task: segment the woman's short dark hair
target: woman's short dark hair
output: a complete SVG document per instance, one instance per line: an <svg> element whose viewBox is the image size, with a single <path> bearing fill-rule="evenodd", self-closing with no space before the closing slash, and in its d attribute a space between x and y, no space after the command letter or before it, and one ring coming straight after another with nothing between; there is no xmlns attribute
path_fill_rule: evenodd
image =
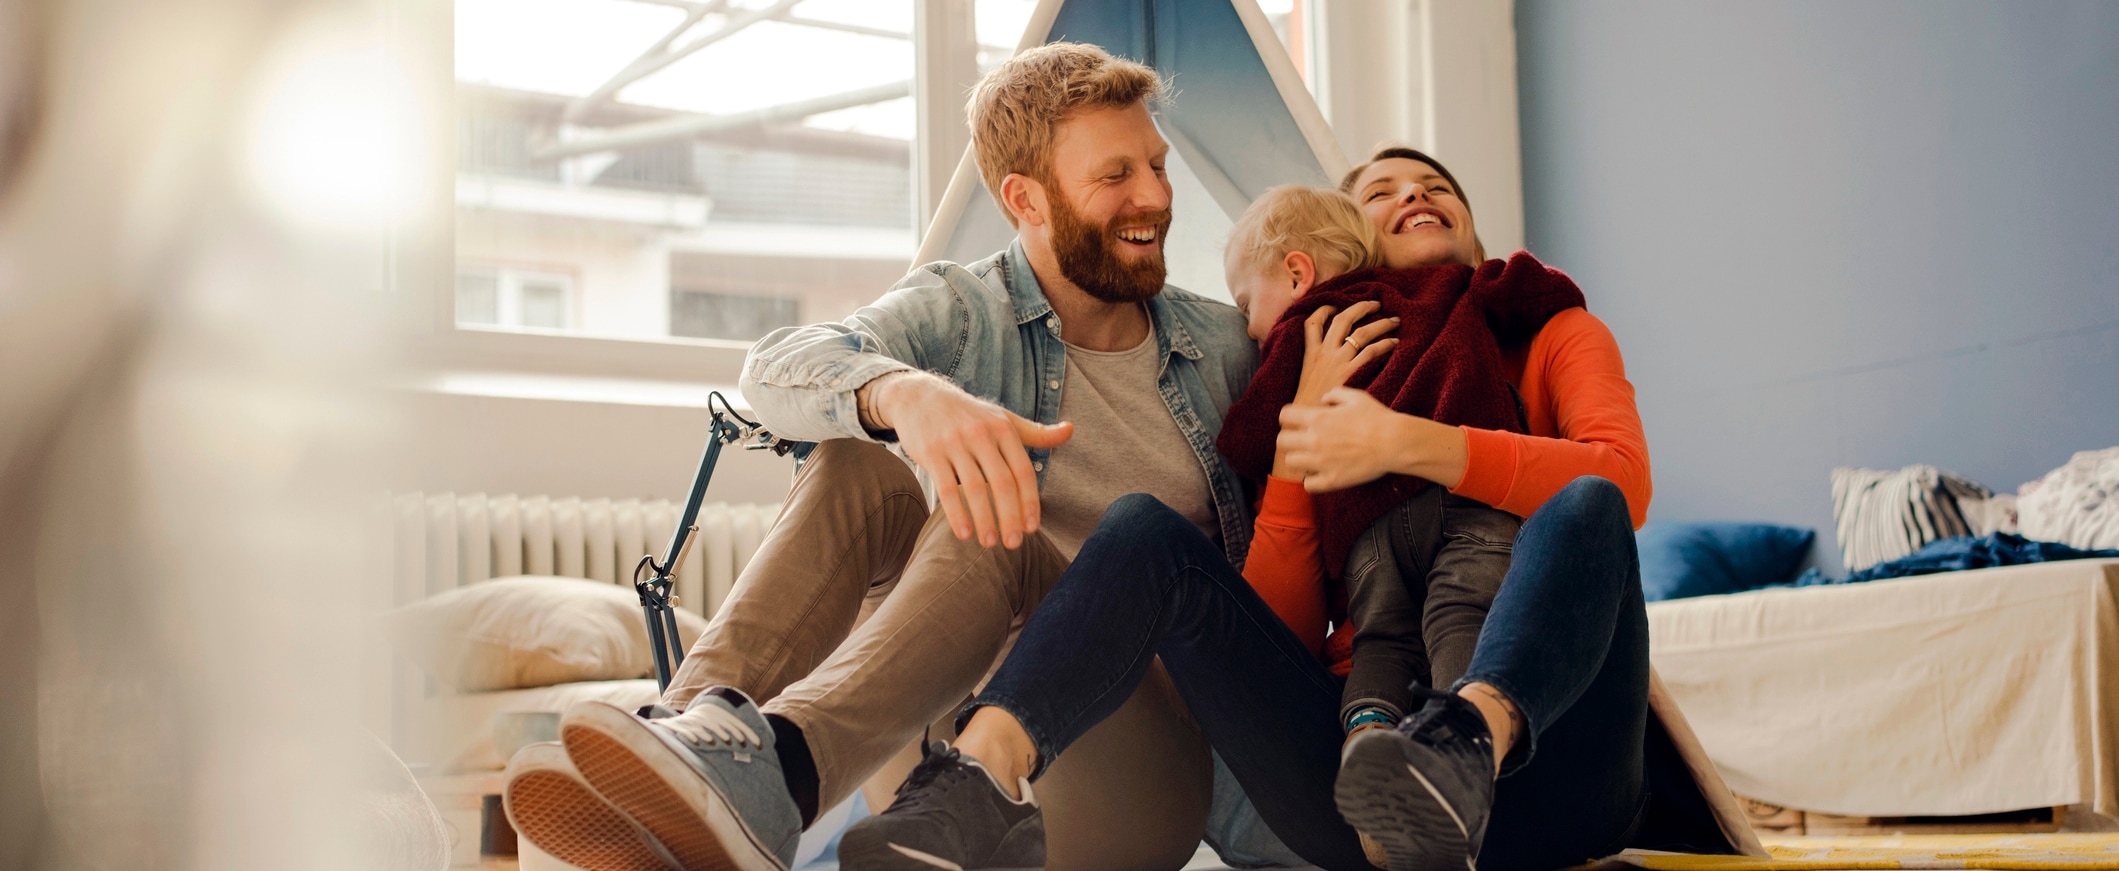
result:
<svg viewBox="0 0 2119 871"><path fill-rule="evenodd" d="M1371 156L1369 160L1352 168L1343 178L1339 186L1342 192L1353 193L1352 187L1363 172L1375 163L1387 159L1409 159L1429 165L1447 181L1459 199L1469 208L1469 198L1462 186L1442 163L1430 156L1413 148L1401 146L1389 146L1380 149Z"/></svg>

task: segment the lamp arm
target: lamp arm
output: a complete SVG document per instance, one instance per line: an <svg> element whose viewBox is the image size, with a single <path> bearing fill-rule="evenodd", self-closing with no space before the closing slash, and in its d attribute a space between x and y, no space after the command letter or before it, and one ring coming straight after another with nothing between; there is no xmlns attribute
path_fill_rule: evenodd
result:
<svg viewBox="0 0 2119 871"><path fill-rule="evenodd" d="M779 439L736 411L720 392L709 393L707 406L712 417L708 438L681 515L660 563L652 554L643 555L636 564L633 581L645 616L659 690L666 691L684 655L674 616L675 606L682 603L674 592L674 577L691 551L698 533L697 516L724 445L743 441L747 450L771 450L784 457L796 444Z"/></svg>

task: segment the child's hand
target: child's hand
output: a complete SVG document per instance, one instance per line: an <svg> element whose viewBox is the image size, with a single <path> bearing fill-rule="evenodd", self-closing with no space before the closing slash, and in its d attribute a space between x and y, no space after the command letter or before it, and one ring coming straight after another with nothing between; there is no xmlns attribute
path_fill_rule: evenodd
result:
<svg viewBox="0 0 2119 871"><path fill-rule="evenodd" d="M1364 325L1356 329L1354 325L1380 308L1380 304L1371 300L1356 303L1335 316L1332 306L1321 306L1305 321L1305 349L1297 393L1292 403L1298 405L1317 405L1328 391L1341 386L1360 368L1378 357L1388 354L1398 341L1395 337L1381 338L1395 331L1399 323L1399 318L1388 318Z"/></svg>

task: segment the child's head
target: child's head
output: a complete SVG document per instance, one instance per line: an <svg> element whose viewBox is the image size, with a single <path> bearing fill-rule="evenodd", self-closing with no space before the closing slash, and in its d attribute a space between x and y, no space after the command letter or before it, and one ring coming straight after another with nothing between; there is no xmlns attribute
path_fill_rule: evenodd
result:
<svg viewBox="0 0 2119 871"><path fill-rule="evenodd" d="M1249 336L1262 342L1288 307L1314 285L1352 270L1381 264L1377 230L1349 195L1333 190L1287 185L1269 189L1248 207L1236 221L1224 254L1227 283L1235 300L1247 317Z"/></svg>

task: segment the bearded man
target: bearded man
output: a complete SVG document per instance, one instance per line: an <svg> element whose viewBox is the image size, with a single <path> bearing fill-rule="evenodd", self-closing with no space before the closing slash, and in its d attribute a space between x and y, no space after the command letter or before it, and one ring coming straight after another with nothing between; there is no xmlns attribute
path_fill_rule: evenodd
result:
<svg viewBox="0 0 2119 871"><path fill-rule="evenodd" d="M657 707L643 715L598 703L579 704L562 719L562 746L520 755L510 768L507 808L521 835L584 869L786 867L801 831L970 697L1116 497L1142 491L1181 511L1241 564L1252 526L1238 481L1213 447L1226 408L1246 387L1257 358L1236 308L1165 286L1164 245L1171 218L1167 150L1148 109L1164 88L1154 71L1087 45L1056 43L1022 53L985 76L968 104L973 146L985 185L1019 233L1008 249L973 264L927 263L846 321L779 330L751 349L740 386L761 420L780 437L817 442L798 474L786 508ZM1047 832L1019 861L1060 868L1178 867L1192 853L1206 820L1211 772L1207 750L1165 679L1148 681L1121 711L1089 734L1031 791L1007 784L1019 803L1042 801ZM932 513L912 470L882 445L894 440L931 480L940 511Z"/></svg>

